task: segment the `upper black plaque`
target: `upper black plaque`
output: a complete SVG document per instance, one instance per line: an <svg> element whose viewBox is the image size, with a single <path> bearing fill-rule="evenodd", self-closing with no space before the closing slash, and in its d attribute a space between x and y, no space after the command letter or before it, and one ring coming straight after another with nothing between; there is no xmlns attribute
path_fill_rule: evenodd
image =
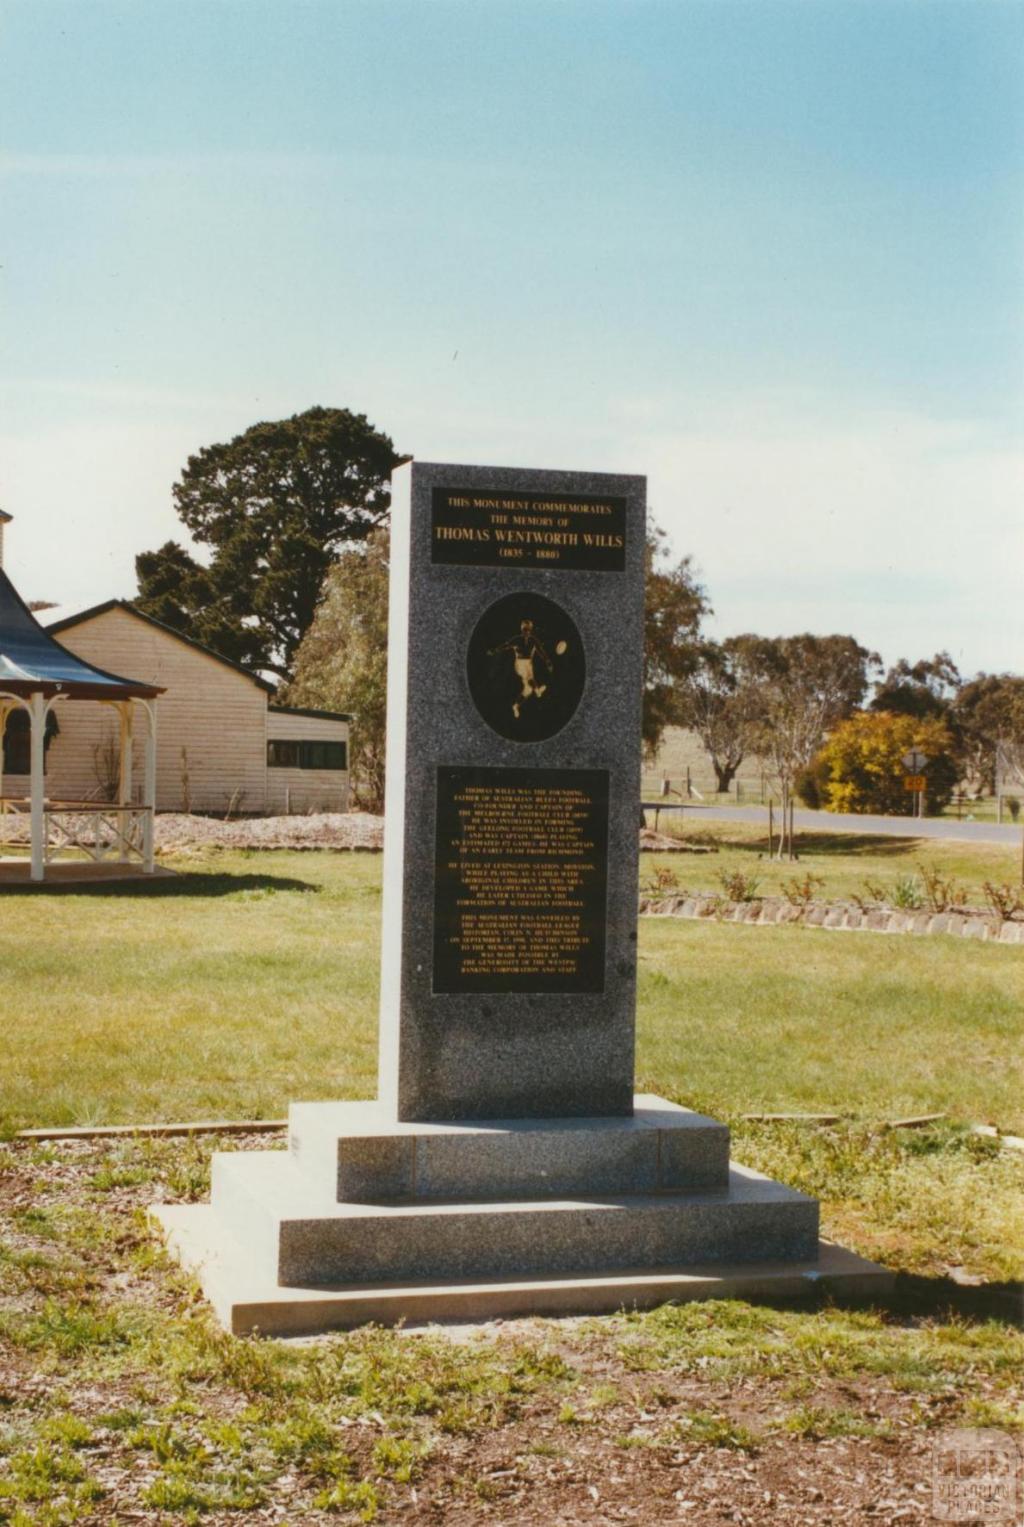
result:
<svg viewBox="0 0 1024 1527"><path fill-rule="evenodd" d="M575 713L584 689L586 669L582 640L575 622L557 603L538 594L523 591L505 597L489 607L477 623L467 649L467 678L475 705L487 724L502 737L521 742L544 741L559 732Z"/></svg>
<svg viewBox="0 0 1024 1527"><path fill-rule="evenodd" d="M626 532L626 502L624 498L435 487L432 496L431 561L442 564L589 571L623 571L625 567Z"/></svg>

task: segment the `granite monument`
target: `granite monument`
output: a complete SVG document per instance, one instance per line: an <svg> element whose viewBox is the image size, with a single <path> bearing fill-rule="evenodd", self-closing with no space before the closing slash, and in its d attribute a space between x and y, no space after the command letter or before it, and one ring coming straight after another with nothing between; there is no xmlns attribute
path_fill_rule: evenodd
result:
<svg viewBox="0 0 1024 1527"><path fill-rule="evenodd" d="M633 1096L646 504L643 477L409 462L393 478L379 1099L291 1105L288 1151L215 1155L211 1205L157 1209L173 1248L200 1276L223 1321L234 1331L300 1332L375 1320L464 1318L532 1311L589 1310L711 1294L795 1291L822 1277L869 1284L879 1270L819 1241L817 1202L730 1162L727 1126L654 1096Z"/></svg>

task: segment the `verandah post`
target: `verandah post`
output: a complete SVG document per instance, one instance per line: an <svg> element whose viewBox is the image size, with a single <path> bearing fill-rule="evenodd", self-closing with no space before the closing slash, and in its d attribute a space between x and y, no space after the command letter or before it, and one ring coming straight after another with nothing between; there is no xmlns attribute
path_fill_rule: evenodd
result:
<svg viewBox="0 0 1024 1527"><path fill-rule="evenodd" d="M156 787L156 701L143 702L147 718L147 728L145 745L144 782L143 865L145 873L152 873L154 868L154 842Z"/></svg>
<svg viewBox="0 0 1024 1527"><path fill-rule="evenodd" d="M42 881L44 877L45 849L44 791L45 739L47 705L43 692L34 692L29 696L28 706L30 721L30 795L31 881Z"/></svg>

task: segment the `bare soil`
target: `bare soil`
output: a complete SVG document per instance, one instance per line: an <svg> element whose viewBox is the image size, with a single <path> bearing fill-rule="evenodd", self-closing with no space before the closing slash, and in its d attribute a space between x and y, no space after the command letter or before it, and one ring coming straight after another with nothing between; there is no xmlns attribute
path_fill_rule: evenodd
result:
<svg viewBox="0 0 1024 1527"><path fill-rule="evenodd" d="M640 830L640 850L648 852L707 855L719 852L717 844L670 836L650 828L645 827Z"/></svg>

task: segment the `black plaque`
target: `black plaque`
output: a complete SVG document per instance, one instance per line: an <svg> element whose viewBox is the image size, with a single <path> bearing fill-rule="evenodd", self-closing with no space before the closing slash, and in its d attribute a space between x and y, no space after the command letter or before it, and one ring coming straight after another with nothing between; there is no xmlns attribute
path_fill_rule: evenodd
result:
<svg viewBox="0 0 1024 1527"><path fill-rule="evenodd" d="M463 488L434 488L432 496L431 560L435 563L494 567L622 572L625 567L626 527L626 502L624 498Z"/></svg>
<svg viewBox="0 0 1024 1527"><path fill-rule="evenodd" d="M497 734L515 742L545 741L561 730L576 712L585 686L586 668L582 639L574 621L562 607L544 596L526 591L509 595L491 605L479 619L467 647L467 674L471 695L481 716Z"/></svg>
<svg viewBox="0 0 1024 1527"><path fill-rule="evenodd" d="M440 993L583 993L604 991L609 777L606 770L522 769L440 767L437 776L433 991Z"/></svg>

